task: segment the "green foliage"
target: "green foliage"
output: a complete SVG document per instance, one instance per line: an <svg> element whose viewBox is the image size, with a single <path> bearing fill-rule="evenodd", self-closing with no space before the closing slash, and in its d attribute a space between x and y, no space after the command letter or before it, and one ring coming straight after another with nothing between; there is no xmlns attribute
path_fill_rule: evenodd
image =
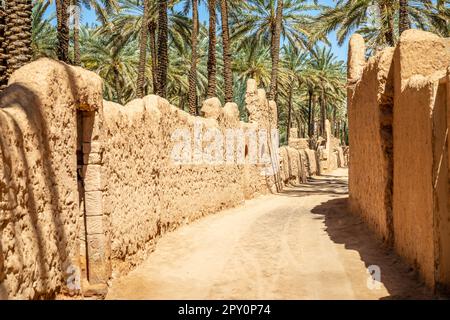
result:
<svg viewBox="0 0 450 320"><path fill-rule="evenodd" d="M279 126L282 138L286 143L288 127L298 127L302 136L321 134L323 118L331 119L336 134L345 140L346 132L346 80L344 63L336 58L327 46L329 33L334 29L341 44L355 31L362 33L368 42L369 49L374 50L393 44L398 38L398 17L399 1L377 0L338 0L334 7L320 6L319 1L285 0L283 8L282 29L282 45L278 85ZM81 62L82 66L99 74L104 80L105 98L123 104L135 98L138 72L140 31L143 27L143 0L73 0L71 4L80 4L95 11L98 19L98 25L82 26L80 33ZM273 27L276 21L276 0L227 0L231 38L232 66L234 85L234 100L238 103L242 119L247 119L248 115L245 109L246 81L253 77L261 88L269 88L271 77L272 48L271 43ZM188 109L189 86L188 79L191 61L191 38L192 22L190 12L193 0L170 0L169 5L169 63L167 97L171 103L184 110ZM407 9L413 26L449 37L449 0L411 0ZM45 14L52 0L35 0L33 12L33 46L34 58L45 56L55 58L57 45L54 14ZM208 32L207 26L201 22L198 43L197 78L197 94L200 103L206 96L207 84ZM223 102L223 70L221 33L218 29L217 53L218 95ZM150 40L148 40L144 92L148 94L154 92L151 79L154 69L152 65ZM149 0L148 24L156 26L158 21L158 0ZM217 11L220 15L220 1L217 1ZM208 2L201 0L203 6ZM289 109L291 116L289 124Z"/></svg>

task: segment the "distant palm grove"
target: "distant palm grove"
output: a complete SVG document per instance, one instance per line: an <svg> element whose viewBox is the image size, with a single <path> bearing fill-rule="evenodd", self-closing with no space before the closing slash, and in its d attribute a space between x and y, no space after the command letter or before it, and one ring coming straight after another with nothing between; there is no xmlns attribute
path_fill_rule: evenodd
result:
<svg viewBox="0 0 450 320"><path fill-rule="evenodd" d="M103 78L105 99L124 104L133 99L150 94L158 94L180 108L197 115L204 98L218 96L224 103L233 101L239 104L242 119L248 117L244 108L246 79L254 78L260 87L265 88L269 98L277 101L281 139L284 144L289 138L289 128L298 127L301 137L313 137L323 134L325 119L330 119L334 133L345 143L347 135L346 110L346 65L333 54L329 44L330 33L335 31L341 45L353 31L364 35L370 54L386 46L394 46L403 31L410 28L423 29L446 37L450 37L450 0L347 0L325 1L281 0L0 0L0 90L5 87L11 73L28 62L43 57L49 57L94 71ZM97 14L97 23L86 25L70 18L75 8L82 13L90 9ZM207 7L208 16L205 22L200 21L201 6Z"/></svg>

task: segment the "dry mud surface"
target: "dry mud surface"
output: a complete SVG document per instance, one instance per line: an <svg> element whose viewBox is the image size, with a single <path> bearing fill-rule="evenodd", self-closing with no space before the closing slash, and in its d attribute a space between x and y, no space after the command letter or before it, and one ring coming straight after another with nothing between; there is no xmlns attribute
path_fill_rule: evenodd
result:
<svg viewBox="0 0 450 320"><path fill-rule="evenodd" d="M347 170L340 169L332 174L311 179L308 184L290 188L279 194L261 197L248 201L239 207L221 212L204 218L164 236L145 262L126 276L113 280L107 299L409 299L413 298L424 299L431 298L431 294L424 287L413 271L376 239L361 220L347 212ZM382 282L368 287L368 266L380 266Z"/></svg>

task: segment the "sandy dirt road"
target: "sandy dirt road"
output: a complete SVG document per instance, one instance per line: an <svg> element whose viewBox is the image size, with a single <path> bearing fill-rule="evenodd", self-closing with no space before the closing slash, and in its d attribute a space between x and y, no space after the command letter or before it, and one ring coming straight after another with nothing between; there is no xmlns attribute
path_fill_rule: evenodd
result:
<svg viewBox="0 0 450 320"><path fill-rule="evenodd" d="M114 280L106 299L377 299L430 298L429 294L414 274L395 254L384 248L365 226L362 221L347 212L347 170L340 169L332 174L311 179L309 183L298 187L292 187L277 195L265 196L248 201L244 205L206 217L164 236L145 262L126 276ZM369 281L368 267L375 270L380 269L381 283Z"/></svg>

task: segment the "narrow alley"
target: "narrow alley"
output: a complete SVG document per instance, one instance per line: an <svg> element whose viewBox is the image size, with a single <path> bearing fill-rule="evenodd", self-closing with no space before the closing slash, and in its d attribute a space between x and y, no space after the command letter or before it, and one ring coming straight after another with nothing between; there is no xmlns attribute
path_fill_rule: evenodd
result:
<svg viewBox="0 0 450 320"><path fill-rule="evenodd" d="M107 299L405 299L418 298L425 299L431 296L412 271L393 253L385 248L373 235L360 219L346 211L348 194L346 169L339 169L331 174L310 179L308 184L289 188L277 195L263 196L246 202L239 207L208 216L168 234L164 235L146 261L126 276L113 280ZM376 270L380 268L381 283L370 281L368 270Z"/></svg>

